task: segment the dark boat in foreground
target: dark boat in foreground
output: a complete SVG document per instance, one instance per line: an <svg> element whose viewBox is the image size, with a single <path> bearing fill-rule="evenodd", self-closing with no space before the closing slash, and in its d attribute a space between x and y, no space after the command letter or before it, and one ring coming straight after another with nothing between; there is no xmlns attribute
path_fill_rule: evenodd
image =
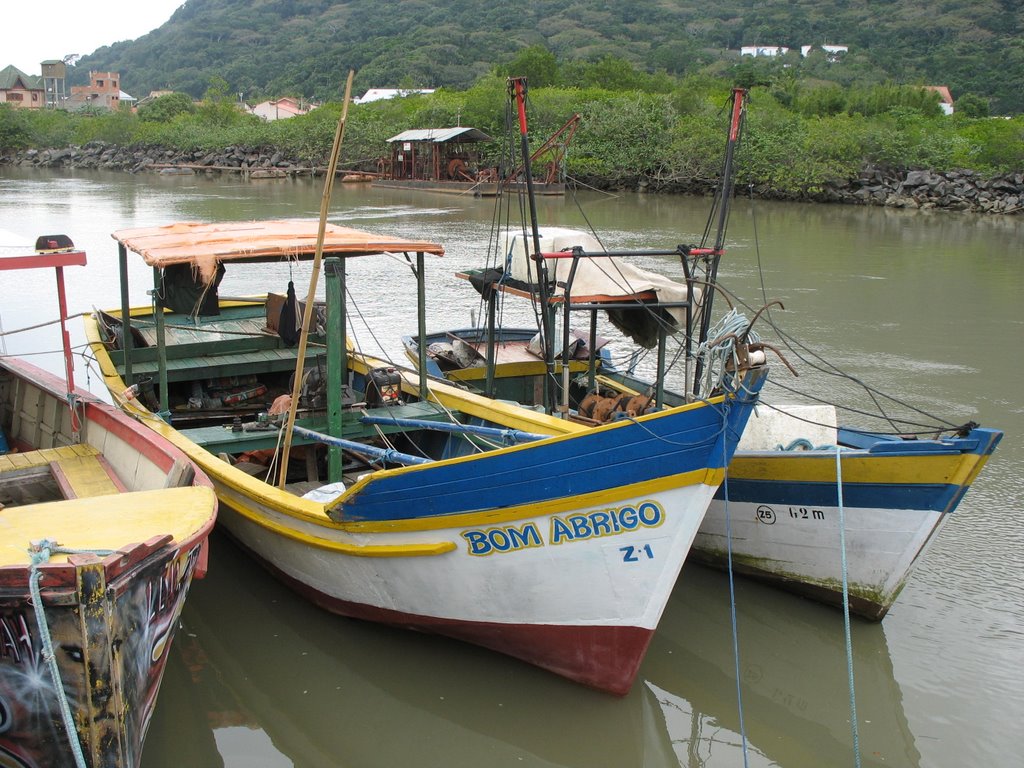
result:
<svg viewBox="0 0 1024 768"><path fill-rule="evenodd" d="M0 762L4 765L137 767L174 634L192 579L206 573L208 537L215 523L217 503L210 481L182 453L141 424L74 385L70 352L65 329L66 381L13 357L0 358L0 693ZM85 255L61 240L58 252L0 259L0 269L56 268L64 329L63 267L85 264Z"/></svg>

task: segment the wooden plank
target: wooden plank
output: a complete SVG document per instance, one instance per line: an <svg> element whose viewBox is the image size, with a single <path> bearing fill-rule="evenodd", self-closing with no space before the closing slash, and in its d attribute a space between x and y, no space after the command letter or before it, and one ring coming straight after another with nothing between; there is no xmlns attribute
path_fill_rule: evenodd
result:
<svg viewBox="0 0 1024 768"><path fill-rule="evenodd" d="M0 456L0 474L6 472L45 466L64 459L72 459L78 457L98 456L100 453L98 449L88 444L76 444L78 445L62 446L19 453L11 453Z"/></svg>
<svg viewBox="0 0 1024 768"><path fill-rule="evenodd" d="M296 355L294 350L286 349L270 349L240 354L223 354L168 360L168 380L173 381L191 381L196 379L217 378L243 373L256 375L292 371L295 366ZM137 375L153 375L157 370L156 361L140 362L133 358L133 372ZM307 361L311 361L319 351L307 354Z"/></svg>
<svg viewBox="0 0 1024 768"><path fill-rule="evenodd" d="M171 469L167 474L164 486L165 488L180 487L191 485L195 477L195 466L185 459L179 457L175 461Z"/></svg>
<svg viewBox="0 0 1024 768"><path fill-rule="evenodd" d="M280 341L276 334L267 333L264 306L261 302L256 306L223 307L223 314L214 318L204 318L199 325L192 327L192 321L185 316L174 314L164 314L166 322L165 335L168 357L189 357L201 355L213 345L240 343L244 349L246 344L278 346ZM157 339L152 313L132 313L137 323L133 328L149 346L134 346L132 350L132 363L155 359ZM111 361L120 368L125 363L122 350L110 350Z"/></svg>
<svg viewBox="0 0 1024 768"><path fill-rule="evenodd" d="M50 464L51 471L63 495L68 499L83 498L115 494L126 491L125 487L117 477L109 463L100 455L78 456L62 458Z"/></svg>
<svg viewBox="0 0 1024 768"><path fill-rule="evenodd" d="M178 340L166 345L167 360L208 356L213 354L222 355L230 354L238 355L264 349L274 349L282 346L282 341L276 336L260 334L249 336L242 336L220 339L215 339L208 336L187 341ZM156 360L157 348L154 341L152 346L133 349L132 356L133 365L137 362L150 362ZM112 354L112 359L116 365L122 362L123 356L119 354ZM295 353L291 351L293 358Z"/></svg>
<svg viewBox="0 0 1024 768"><path fill-rule="evenodd" d="M203 318L197 326L187 317L171 313L165 313L165 319L170 327L166 328L168 345L173 344L177 338L218 340L213 337L219 332L232 335L242 333L261 335L266 323L262 304L243 312L236 309L226 311L220 316ZM152 313L136 319L141 324L136 326L149 343L155 343L156 335Z"/></svg>

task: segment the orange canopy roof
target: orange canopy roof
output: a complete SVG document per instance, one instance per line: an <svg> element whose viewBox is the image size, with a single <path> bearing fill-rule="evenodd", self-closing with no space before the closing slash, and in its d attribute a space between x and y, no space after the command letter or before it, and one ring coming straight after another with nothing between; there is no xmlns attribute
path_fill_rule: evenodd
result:
<svg viewBox="0 0 1024 768"><path fill-rule="evenodd" d="M311 259L315 255L320 221L308 219L230 222L181 222L162 226L117 230L111 236L128 250L140 254L147 265L161 268L175 264L190 264L198 268L205 278L212 277L218 263L231 261L246 262ZM322 253L326 255L359 256L398 252L423 252L443 256L444 248L440 244L423 241L413 241L326 224Z"/></svg>

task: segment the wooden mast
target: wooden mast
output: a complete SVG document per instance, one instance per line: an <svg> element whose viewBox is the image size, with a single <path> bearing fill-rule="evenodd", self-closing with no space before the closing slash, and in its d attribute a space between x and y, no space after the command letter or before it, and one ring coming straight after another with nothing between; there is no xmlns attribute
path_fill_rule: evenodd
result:
<svg viewBox="0 0 1024 768"><path fill-rule="evenodd" d="M533 183L531 157L529 146L525 100L527 91L526 77L513 77L508 81L516 104L520 137L520 143L530 216L533 246L533 258L536 264L541 314L542 341L546 371L543 387L543 404L546 412L551 414L554 406L553 382L554 378L554 350L552 332L553 323L551 313L548 274L545 259L541 253L539 229Z"/></svg>
<svg viewBox="0 0 1024 768"><path fill-rule="evenodd" d="M719 212L715 242L707 263L705 294L700 306L700 324L698 345L707 341L711 320L711 313L719 263L724 249L729 210L734 187L733 172L735 150L739 142L740 134L745 113L747 89L738 87L733 89L733 99L732 112L720 187ZM703 365L700 359L696 360L692 391L694 395L698 395L699 383L703 373Z"/></svg>

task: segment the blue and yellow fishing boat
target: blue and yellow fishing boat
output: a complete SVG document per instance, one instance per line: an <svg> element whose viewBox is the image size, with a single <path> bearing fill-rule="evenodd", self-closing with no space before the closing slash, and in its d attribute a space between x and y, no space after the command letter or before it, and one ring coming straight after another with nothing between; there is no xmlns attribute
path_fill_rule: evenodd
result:
<svg viewBox="0 0 1024 768"><path fill-rule="evenodd" d="M561 413L566 434L700 401L714 385L711 368L694 350L725 353L735 364L776 348L757 342L751 321L731 310L712 331L712 312L732 190L732 168L745 114L746 93L736 88L719 190L713 208L718 222L713 243L640 251L610 250L592 233L537 224L536 217L518 229L500 231L488 248L492 260L482 269L460 272L480 292L483 322L477 327L402 337L407 355L425 374L446 378L489 396ZM838 426L835 406L759 405L696 536L693 553L709 564L747 574L829 603L844 604L867 619L881 619L893 603L930 542L958 504L1002 438L1002 432L973 425L942 425L926 434L884 434ZM631 341L634 353L656 348L655 374L634 375L631 365L614 365L598 329L599 312L607 314L607 330ZM501 301L508 295L532 301L540 321L537 328L503 328ZM671 279L638 266L639 260L677 259L683 277ZM667 360L677 364L678 392L666 386ZM573 321L581 315L590 326L574 331ZM666 350L669 338L681 340L673 352ZM520 124L525 136L525 119L520 98Z"/></svg>
<svg viewBox="0 0 1024 768"><path fill-rule="evenodd" d="M970 424L939 427L930 435L885 434L838 425L835 405L759 404L729 465L727 482L718 489L696 536L692 556L712 566L726 568L830 604L843 605L844 584L851 612L879 621L892 606L927 547L952 514L1002 438L1002 431ZM571 418L563 422L566 432L587 428L579 425L629 417L629 407L649 408L656 382L617 367L597 334L569 330L557 367L549 367L537 343L538 329L488 326L403 336L405 352L414 363L425 350L427 375L446 378L476 392L533 407L541 403L546 382L556 382L558 400ZM544 227L540 241L543 252L567 253L574 247L610 260L590 234ZM630 275L616 266L604 287L598 289L606 307L617 292L622 302L651 284L644 275ZM662 407L677 407L693 398L664 387L656 397ZM524 249L521 233L510 235L508 263L513 266ZM512 278L512 269L487 275L496 286ZM462 273L479 282L480 273Z"/></svg>
<svg viewBox="0 0 1024 768"><path fill-rule="evenodd" d="M455 637L509 654L590 686L620 694L628 691L680 570L768 371L762 363L733 368L708 398L619 423L568 431L562 419L497 402L345 346L344 302L347 261L403 253L416 274L423 326L425 256L443 254L442 245L308 221L177 223L115 232L123 276L129 273L128 255L135 252L153 272L155 306L131 308L125 281L121 310L96 313L86 321L87 334L111 394L123 407L187 454L212 478L221 502L220 522L253 556L302 595L336 613ZM307 259L324 266L327 296L322 314L308 301L298 322L293 298L271 295L249 300L218 298L224 267L259 272L261 264ZM294 327L309 329L296 343Z"/></svg>

